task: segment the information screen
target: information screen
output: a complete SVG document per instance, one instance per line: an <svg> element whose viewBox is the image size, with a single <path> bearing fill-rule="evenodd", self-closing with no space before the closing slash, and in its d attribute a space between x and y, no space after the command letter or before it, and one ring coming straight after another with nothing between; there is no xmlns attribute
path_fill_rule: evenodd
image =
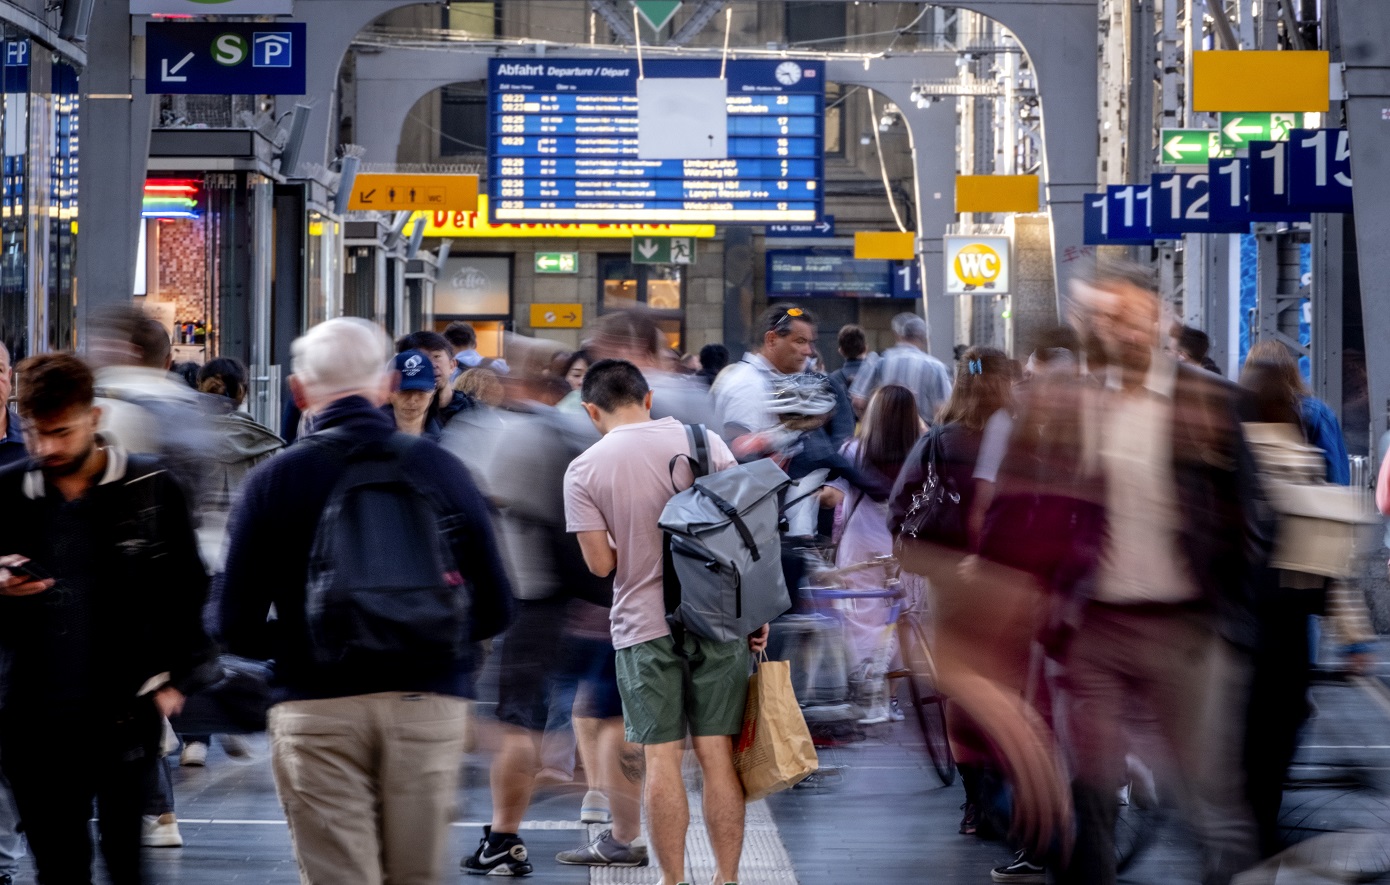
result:
<svg viewBox="0 0 1390 885"><path fill-rule="evenodd" d="M820 250L769 250L766 254L767 267L765 287L769 301L785 299L828 297L833 298L914 298L922 295L916 262L903 263L887 260L853 258L852 252Z"/></svg>
<svg viewBox="0 0 1390 885"><path fill-rule="evenodd" d="M823 137L824 69L822 61L736 60L727 63L728 159L719 160L639 160L636 60L586 59L492 59L489 64L489 203L492 222L806 223L819 221L823 213ZM721 62L714 60L646 60L645 77L718 78Z"/></svg>

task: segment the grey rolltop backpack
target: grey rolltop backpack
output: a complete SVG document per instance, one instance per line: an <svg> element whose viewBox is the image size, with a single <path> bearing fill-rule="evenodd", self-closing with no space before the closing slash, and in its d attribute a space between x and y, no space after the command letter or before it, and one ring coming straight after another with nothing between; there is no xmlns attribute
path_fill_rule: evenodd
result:
<svg viewBox="0 0 1390 885"><path fill-rule="evenodd" d="M664 587L668 620L701 637L720 642L741 639L787 611L792 606L782 571L780 533L780 496L790 483L789 477L771 460L756 461L710 474L704 425L685 425L693 447L689 459L696 478L692 486L670 498L658 521L664 535ZM676 462L687 455L673 457L670 468L673 474Z"/></svg>

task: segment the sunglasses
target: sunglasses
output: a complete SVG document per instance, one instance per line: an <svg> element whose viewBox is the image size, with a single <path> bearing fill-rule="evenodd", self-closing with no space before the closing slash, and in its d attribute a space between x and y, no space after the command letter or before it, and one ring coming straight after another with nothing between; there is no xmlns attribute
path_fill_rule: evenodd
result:
<svg viewBox="0 0 1390 885"><path fill-rule="evenodd" d="M802 309L797 307L793 307L788 309L778 318L772 323L770 330L775 333L782 333L788 330L791 326L792 322L798 319L804 319L806 315Z"/></svg>

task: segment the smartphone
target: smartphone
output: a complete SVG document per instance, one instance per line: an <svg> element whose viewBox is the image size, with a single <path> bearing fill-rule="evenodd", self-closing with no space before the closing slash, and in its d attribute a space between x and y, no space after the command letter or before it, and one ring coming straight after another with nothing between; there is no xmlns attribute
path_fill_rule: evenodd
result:
<svg viewBox="0 0 1390 885"><path fill-rule="evenodd" d="M32 561L27 561L22 564L3 566L13 576L26 578L32 581L42 581L52 579L52 575Z"/></svg>

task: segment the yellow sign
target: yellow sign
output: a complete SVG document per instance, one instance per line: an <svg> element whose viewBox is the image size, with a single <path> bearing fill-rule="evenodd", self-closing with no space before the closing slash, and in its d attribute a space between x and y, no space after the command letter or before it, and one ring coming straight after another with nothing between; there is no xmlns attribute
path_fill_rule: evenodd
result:
<svg viewBox="0 0 1390 885"><path fill-rule="evenodd" d="M955 211L959 213L1008 212L1035 212L1039 210L1039 177L1035 175L971 175L956 177L955 198Z"/></svg>
<svg viewBox="0 0 1390 885"><path fill-rule="evenodd" d="M478 207L478 175L373 174L366 173L356 176L349 205L350 210L382 210L386 211L407 210L472 211Z"/></svg>
<svg viewBox="0 0 1390 885"><path fill-rule="evenodd" d="M915 256L915 234L911 232L855 232L854 258L858 259L912 260Z"/></svg>
<svg viewBox="0 0 1390 885"><path fill-rule="evenodd" d="M1326 112L1329 107L1329 54L1324 51L1205 51L1193 53L1192 110L1200 112Z"/></svg>
<svg viewBox="0 0 1390 885"><path fill-rule="evenodd" d="M535 303L530 305L530 323L533 328L582 328L583 312L581 303Z"/></svg>
<svg viewBox="0 0 1390 885"><path fill-rule="evenodd" d="M437 211L426 214L425 236L468 238L480 237L495 238L612 238L627 239L635 237L662 236L713 238L715 234L715 225L673 224L625 224L523 223L489 224L487 194L478 194L476 211Z"/></svg>
<svg viewBox="0 0 1390 885"><path fill-rule="evenodd" d="M1007 237L978 237L951 235L942 238L946 272L946 293L952 295L975 294L1003 294L1010 292L1010 243Z"/></svg>

